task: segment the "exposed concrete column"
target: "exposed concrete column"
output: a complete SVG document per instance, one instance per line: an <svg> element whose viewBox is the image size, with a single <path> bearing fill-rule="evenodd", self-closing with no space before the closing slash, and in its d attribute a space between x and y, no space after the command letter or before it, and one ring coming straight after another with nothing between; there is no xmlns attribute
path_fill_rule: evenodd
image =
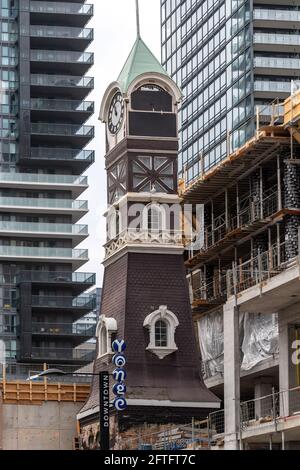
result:
<svg viewBox="0 0 300 470"><path fill-rule="evenodd" d="M280 412L281 416L288 416L290 410L289 395L286 391L290 389L290 373L289 369L290 361L289 333L289 329L288 322L279 314L279 388L280 392L285 392L280 395Z"/></svg>
<svg viewBox="0 0 300 470"><path fill-rule="evenodd" d="M254 383L254 396L256 400L255 403L255 414L256 418L266 417L267 415L272 416L273 412L272 387L273 389L272 377L258 377ZM262 397L269 397L262 400L257 400Z"/></svg>
<svg viewBox="0 0 300 470"><path fill-rule="evenodd" d="M223 311L224 331L224 398L225 420L225 450L238 450L239 446L238 441L240 425L240 351L239 328L239 310L234 304L229 302L224 305Z"/></svg>

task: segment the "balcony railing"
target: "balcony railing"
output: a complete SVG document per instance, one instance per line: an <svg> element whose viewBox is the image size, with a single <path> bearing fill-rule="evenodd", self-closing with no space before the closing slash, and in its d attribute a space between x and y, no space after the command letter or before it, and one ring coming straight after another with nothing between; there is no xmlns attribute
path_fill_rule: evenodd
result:
<svg viewBox="0 0 300 470"><path fill-rule="evenodd" d="M31 85L40 86L66 87L68 88L72 87L79 88L87 88L92 90L94 86L94 80L92 77L88 77L60 75L32 74L31 77Z"/></svg>
<svg viewBox="0 0 300 470"><path fill-rule="evenodd" d="M52 271L48 272L44 271L21 271L17 276L17 283L23 282L52 283L66 283L83 284L94 285L96 281L96 275L91 273L75 272L66 272Z"/></svg>
<svg viewBox="0 0 300 470"><path fill-rule="evenodd" d="M254 19L256 20L281 21L289 21L294 23L296 21L300 21L300 11L294 10L289 10L269 9L255 9L254 12Z"/></svg>
<svg viewBox="0 0 300 470"><path fill-rule="evenodd" d="M0 245L0 256L6 257L19 258L17 257L24 258L63 258L73 260L84 260L88 261L88 250L65 248L59 248L37 247L13 246L8 246Z"/></svg>
<svg viewBox="0 0 300 470"><path fill-rule="evenodd" d="M95 336L96 326L95 324L90 325L85 323L70 324L66 323L36 323L32 322L32 333L35 334L60 335L71 335L87 337L91 338L91 337Z"/></svg>
<svg viewBox="0 0 300 470"><path fill-rule="evenodd" d="M46 223L17 222L13 221L0 221L0 232L24 232L41 233L64 234L72 236L73 235L88 235L88 225L72 224Z"/></svg>
<svg viewBox="0 0 300 470"><path fill-rule="evenodd" d="M91 362L95 357L95 351L93 350L76 349L68 348L47 348L33 347L31 357L34 359L60 360L75 361Z"/></svg>
<svg viewBox="0 0 300 470"><path fill-rule="evenodd" d="M64 2L56 2L30 1L30 11L34 13L61 14L73 14L93 16L93 5L88 4L84 4Z"/></svg>
<svg viewBox="0 0 300 470"><path fill-rule="evenodd" d="M241 264L237 264L231 269L227 271L227 289L228 297L242 292L253 286L258 285L282 272L296 257L296 253L292 254L294 247L290 248L291 241L287 240L280 243L275 243L269 250L249 259Z"/></svg>
<svg viewBox="0 0 300 470"><path fill-rule="evenodd" d="M255 33L254 36L254 43L266 44L279 45L284 45L299 46L300 44L300 39L299 35L294 35L275 33Z"/></svg>
<svg viewBox="0 0 300 470"><path fill-rule="evenodd" d="M0 182L12 182L39 184L60 184L86 186L87 184L87 177L85 176L61 175L29 173L18 173L14 172L6 173L0 172Z"/></svg>
<svg viewBox="0 0 300 470"><path fill-rule="evenodd" d="M14 197L0 197L0 205L3 207L28 207L35 208L62 209L79 210L88 211L88 201L83 200L59 199L36 198Z"/></svg>
<svg viewBox="0 0 300 470"><path fill-rule="evenodd" d="M70 124L63 124L41 123L34 123L30 125L32 134L49 135L55 135L77 137L75 136L82 137L87 137L94 138L94 126L81 126Z"/></svg>
<svg viewBox="0 0 300 470"><path fill-rule="evenodd" d="M60 296L42 296L32 295L32 306L35 307L60 308L81 308L93 310L95 308L95 304L96 300L94 295L83 295L78 297Z"/></svg>
<svg viewBox="0 0 300 470"><path fill-rule="evenodd" d="M94 102L89 101L73 100L46 99L31 99L31 110L64 111L70 111L79 112L94 113Z"/></svg>
<svg viewBox="0 0 300 470"><path fill-rule="evenodd" d="M255 202L252 197L248 195L240 199L239 204L239 210L237 215L236 206L231 207L228 212L228 226L226 223L226 214L224 213L214 218L214 223L205 227L203 236L204 244L201 250L207 250L223 240L228 234L234 230L251 225L258 221L263 220L275 214L278 210L278 195L277 186L273 186L264 192L264 196L262 202L259 198Z"/></svg>
<svg viewBox="0 0 300 470"><path fill-rule="evenodd" d="M296 58L285 58L273 57L275 58L269 57L255 57L254 60L254 66L258 68L274 68L283 69L281 68L288 69L300 69L300 59Z"/></svg>
<svg viewBox="0 0 300 470"><path fill-rule="evenodd" d="M64 51L37 50L31 50L30 57L31 61L35 61L42 62L44 61L48 63L51 62L58 62L67 64L72 63L92 65L94 61L94 54L92 53L86 52Z"/></svg>
<svg viewBox="0 0 300 470"><path fill-rule="evenodd" d="M93 29L87 28L66 27L54 26L31 26L30 33L31 37L48 38L53 38L72 39L76 40L77 39L84 39L92 41L93 39Z"/></svg>
<svg viewBox="0 0 300 470"><path fill-rule="evenodd" d="M291 90L291 85L290 81L287 82L273 81L255 80L254 85L254 90L256 91L280 93L286 93L290 94Z"/></svg>
<svg viewBox="0 0 300 470"><path fill-rule="evenodd" d="M67 148L57 148L35 147L31 147L30 159L60 160L64 160L88 162L93 163L95 159L95 152L92 150L83 150Z"/></svg>

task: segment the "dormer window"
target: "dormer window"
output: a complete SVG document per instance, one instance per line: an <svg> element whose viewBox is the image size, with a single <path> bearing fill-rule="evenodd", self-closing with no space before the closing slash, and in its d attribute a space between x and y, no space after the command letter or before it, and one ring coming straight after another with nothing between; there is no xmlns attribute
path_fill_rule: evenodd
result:
<svg viewBox="0 0 300 470"><path fill-rule="evenodd" d="M112 341L112 335L117 332L117 321L113 318L109 318L104 315L101 315L96 329L96 335L98 342L98 359L101 358L101 359L113 354L111 347Z"/></svg>
<svg viewBox="0 0 300 470"><path fill-rule="evenodd" d="M144 322L143 326L149 330L150 342L146 349L161 359L164 359L168 355L173 353L178 350L175 340L175 331L179 324L179 321L174 313L167 309L167 306L162 305L158 309L147 316Z"/></svg>

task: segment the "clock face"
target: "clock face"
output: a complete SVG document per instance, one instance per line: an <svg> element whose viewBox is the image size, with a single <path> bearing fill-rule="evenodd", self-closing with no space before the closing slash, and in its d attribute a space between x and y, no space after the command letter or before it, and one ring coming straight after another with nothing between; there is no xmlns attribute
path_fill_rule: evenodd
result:
<svg viewBox="0 0 300 470"><path fill-rule="evenodd" d="M116 134L120 129L124 116L124 102L122 96L122 95L119 91L113 98L109 109L108 122L108 127L111 134Z"/></svg>

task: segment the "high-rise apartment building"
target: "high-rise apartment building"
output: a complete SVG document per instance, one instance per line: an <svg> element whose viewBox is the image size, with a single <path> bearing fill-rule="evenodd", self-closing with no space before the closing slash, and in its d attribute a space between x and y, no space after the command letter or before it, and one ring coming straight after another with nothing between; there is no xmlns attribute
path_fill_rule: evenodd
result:
<svg viewBox="0 0 300 470"><path fill-rule="evenodd" d="M223 159L229 153L243 144L254 134L256 122L256 105L260 110L260 120L272 113L268 105L276 98L286 98L290 93L290 81L300 77L300 11L299 2L291 0L282 0L274 3L270 0L161 0L162 22L162 62L171 76L182 89L184 98L181 114L181 148L179 160L179 175L188 183Z"/></svg>
<svg viewBox="0 0 300 470"><path fill-rule="evenodd" d="M87 177L82 174L94 162L94 151L86 148L93 138L95 129L85 123L94 113L94 103L86 100L94 85L93 78L86 75L93 64L93 54L86 51L93 39L93 30L86 26L93 15L93 6L86 4L84 0L63 1L1 0L1 40L0 71L1 75L0 190L0 338L5 344L7 362L29 364L36 363L82 365L91 361L91 351L77 349L78 345L94 335L94 328L81 328L77 321L95 308L95 296L83 293L95 284L94 274L75 272L88 261L88 250L76 248L88 237L88 227L77 222L88 212L87 201L81 200L81 195L88 187Z"/></svg>

